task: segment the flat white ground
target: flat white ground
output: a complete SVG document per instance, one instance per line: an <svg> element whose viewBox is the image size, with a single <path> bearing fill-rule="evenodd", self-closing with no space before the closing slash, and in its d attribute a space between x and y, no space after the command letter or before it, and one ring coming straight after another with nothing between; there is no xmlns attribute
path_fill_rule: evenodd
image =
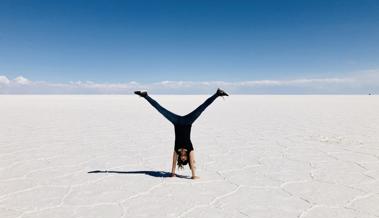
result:
<svg viewBox="0 0 379 218"><path fill-rule="evenodd" d="M192 130L192 139L196 153L199 180L166 177L170 171L174 139L174 127L142 98L134 96L10 96L0 96L0 217L46 218L61 217L93 218L140 217L260 217L293 218L297 217L370 218L379 218L379 96L233 96L217 99L194 124ZM170 110L182 115L188 113L205 100L207 96L151 96ZM188 168L177 173L185 176L191 174Z"/></svg>

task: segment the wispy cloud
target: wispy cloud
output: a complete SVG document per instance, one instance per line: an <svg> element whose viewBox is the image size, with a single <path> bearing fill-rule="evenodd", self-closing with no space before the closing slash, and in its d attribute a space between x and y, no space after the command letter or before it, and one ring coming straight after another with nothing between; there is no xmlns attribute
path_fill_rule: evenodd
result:
<svg viewBox="0 0 379 218"><path fill-rule="evenodd" d="M22 76L19 76L15 78L14 81L15 83L23 85L26 85L31 83L31 81Z"/></svg>
<svg viewBox="0 0 379 218"><path fill-rule="evenodd" d="M1 76L0 74L0 85L6 85L10 83L9 79L5 76Z"/></svg>
<svg viewBox="0 0 379 218"><path fill-rule="evenodd" d="M146 89L155 94L203 94L208 93L219 87L221 87L235 94L365 94L370 92L379 93L379 70L371 70L353 73L346 77L314 78L307 78L287 80L258 80L233 82L221 81L164 81L152 83L140 83L133 81L122 83L98 83L90 81L73 81L66 83L54 83L42 81L33 81L21 76L19 76L12 80L3 75L0 75L0 93L3 94L131 94L135 90Z"/></svg>

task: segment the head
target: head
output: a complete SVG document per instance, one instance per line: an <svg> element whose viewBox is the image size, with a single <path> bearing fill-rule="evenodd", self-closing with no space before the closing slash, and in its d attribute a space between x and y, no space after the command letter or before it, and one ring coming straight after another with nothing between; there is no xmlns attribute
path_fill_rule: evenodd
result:
<svg viewBox="0 0 379 218"><path fill-rule="evenodd" d="M189 162L189 152L185 149L180 149L178 156L177 162L178 168L182 169L183 167L184 166L188 164ZM189 165L191 168L190 164Z"/></svg>

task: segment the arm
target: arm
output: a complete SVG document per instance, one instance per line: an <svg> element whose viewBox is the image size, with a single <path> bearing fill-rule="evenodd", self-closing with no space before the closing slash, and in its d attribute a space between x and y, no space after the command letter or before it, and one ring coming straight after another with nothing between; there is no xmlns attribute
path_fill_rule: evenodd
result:
<svg viewBox="0 0 379 218"><path fill-rule="evenodd" d="M176 164L177 158L177 154L174 150L173 155L172 165L171 176L174 177L175 176Z"/></svg>
<svg viewBox="0 0 379 218"><path fill-rule="evenodd" d="M194 179L198 179L200 177L196 176L196 165L194 152L193 149L190 153L190 161L191 167L192 177L190 178Z"/></svg>

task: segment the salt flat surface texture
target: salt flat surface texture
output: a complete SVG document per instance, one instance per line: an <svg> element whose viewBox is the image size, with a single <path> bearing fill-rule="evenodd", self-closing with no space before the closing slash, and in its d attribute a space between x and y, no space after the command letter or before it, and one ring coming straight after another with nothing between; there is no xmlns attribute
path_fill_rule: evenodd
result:
<svg viewBox="0 0 379 218"><path fill-rule="evenodd" d="M170 171L174 139L174 127L141 97L131 96L0 96L0 218L38 218L67 217L87 218L140 217L244 217L311 218L315 217L368 218L379 217L379 96L236 96L216 100L193 125L192 136L198 167L199 180L166 177ZM167 96L151 95L162 105L181 115L187 114L205 100L208 96ZM184 176L191 175L188 168L178 173Z"/></svg>

